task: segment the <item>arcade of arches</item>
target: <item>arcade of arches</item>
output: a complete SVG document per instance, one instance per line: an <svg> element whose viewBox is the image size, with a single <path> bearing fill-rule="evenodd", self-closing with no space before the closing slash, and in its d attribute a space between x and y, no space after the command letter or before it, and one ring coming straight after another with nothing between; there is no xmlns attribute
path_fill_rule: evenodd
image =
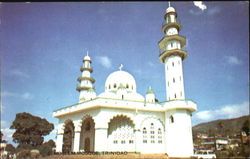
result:
<svg viewBox="0 0 250 159"><path fill-rule="evenodd" d="M137 142L144 144L146 143L151 144L153 143L163 145L162 138L163 138L164 130L162 123L158 120L154 119L144 121L142 124L141 130L137 131L141 137L136 138L136 131L134 122L128 117L124 115L118 115L110 119L107 129L103 128L106 132L106 141L107 145L106 150L111 151L135 151ZM105 143L105 140L97 142L94 141L97 140L96 130L100 130L95 128L95 122L91 116L87 116L79 122L77 123L67 119L64 123L64 133L60 134L63 135L62 150L63 153L78 152L90 152L97 151L95 145L99 143ZM157 135L154 142L152 138L153 134L152 133L154 129L153 126L157 126L157 129L154 130ZM147 133L151 133L151 138L149 138L147 143L145 136Z"/></svg>

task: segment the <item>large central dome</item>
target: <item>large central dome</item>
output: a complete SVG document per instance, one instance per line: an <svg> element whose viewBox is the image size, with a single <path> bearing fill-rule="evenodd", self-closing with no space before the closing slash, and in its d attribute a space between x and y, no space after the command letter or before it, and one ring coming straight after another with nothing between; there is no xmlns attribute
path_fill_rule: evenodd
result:
<svg viewBox="0 0 250 159"><path fill-rule="evenodd" d="M119 87L120 88L125 88L127 91L136 92L136 84L135 80L133 76L127 72L120 70L121 71L117 71L110 74L106 80L105 85L105 91L117 91Z"/></svg>

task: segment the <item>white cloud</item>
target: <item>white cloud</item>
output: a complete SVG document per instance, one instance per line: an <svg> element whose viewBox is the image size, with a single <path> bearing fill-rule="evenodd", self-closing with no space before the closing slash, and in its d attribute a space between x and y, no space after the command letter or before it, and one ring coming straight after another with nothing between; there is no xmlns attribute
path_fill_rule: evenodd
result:
<svg viewBox="0 0 250 159"><path fill-rule="evenodd" d="M150 67L154 67L155 65L153 62L149 61L148 64Z"/></svg>
<svg viewBox="0 0 250 159"><path fill-rule="evenodd" d="M1 129L1 131L3 134L3 139L7 141L8 141L8 143L12 142L12 136L15 131L15 129L4 128L6 129Z"/></svg>
<svg viewBox="0 0 250 159"><path fill-rule="evenodd" d="M212 113L211 115L211 111L205 110L207 111L200 111L195 114L195 118L202 120L209 120L213 118Z"/></svg>
<svg viewBox="0 0 250 159"><path fill-rule="evenodd" d="M27 74L19 70L13 70L9 73L12 75L24 78L29 78L31 77Z"/></svg>
<svg viewBox="0 0 250 159"><path fill-rule="evenodd" d="M202 13L202 11L200 10L195 11L192 9L188 11L190 12L189 13L193 14L194 15L201 15Z"/></svg>
<svg viewBox="0 0 250 159"><path fill-rule="evenodd" d="M7 122L3 120L1 120L1 127L5 127L7 124Z"/></svg>
<svg viewBox="0 0 250 159"><path fill-rule="evenodd" d="M214 7L209 9L208 12L209 15L213 15L220 12L220 8L217 6Z"/></svg>
<svg viewBox="0 0 250 159"><path fill-rule="evenodd" d="M206 121L209 120L213 120L221 118L232 118L239 117L244 115L248 115L249 113L249 102L244 102L240 104L238 104L226 105L218 107L218 109L216 110L208 110L200 111L194 114L194 119Z"/></svg>
<svg viewBox="0 0 250 159"><path fill-rule="evenodd" d="M1 93L2 98L3 97L14 97L23 99L27 100L25 99L32 99L33 97L33 95L27 92L21 94L10 92L5 92L7 91Z"/></svg>
<svg viewBox="0 0 250 159"><path fill-rule="evenodd" d="M193 1L194 5L196 6L203 11L203 10L207 9L207 6L201 1Z"/></svg>
<svg viewBox="0 0 250 159"><path fill-rule="evenodd" d="M244 102L241 104L227 105L222 107L218 110L215 110L215 114L219 116L222 116L223 115L228 117L229 118L239 117L240 116L249 114L249 102Z"/></svg>
<svg viewBox="0 0 250 159"><path fill-rule="evenodd" d="M232 65L238 65L242 64L242 61L240 60L235 56L225 56L225 58L227 62L228 63Z"/></svg>
<svg viewBox="0 0 250 159"><path fill-rule="evenodd" d="M32 99L33 97L33 95L27 92L23 94L20 96L24 99Z"/></svg>
<svg viewBox="0 0 250 159"><path fill-rule="evenodd" d="M1 114L4 110L4 107L1 101L0 108L0 109Z"/></svg>
<svg viewBox="0 0 250 159"><path fill-rule="evenodd" d="M107 68L111 68L112 65L111 60L111 59L106 56L98 56L96 57L98 62L102 65Z"/></svg>
<svg viewBox="0 0 250 159"><path fill-rule="evenodd" d="M136 69L133 71L135 74L142 75L142 73L143 73L141 69Z"/></svg>

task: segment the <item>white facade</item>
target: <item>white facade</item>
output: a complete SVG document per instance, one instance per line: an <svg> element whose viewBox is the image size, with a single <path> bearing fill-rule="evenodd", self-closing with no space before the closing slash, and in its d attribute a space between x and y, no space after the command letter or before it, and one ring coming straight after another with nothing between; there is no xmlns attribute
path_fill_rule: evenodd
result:
<svg viewBox="0 0 250 159"><path fill-rule="evenodd" d="M68 146L70 150L76 152L83 151L87 152L92 151L96 151L100 152L107 151L121 151L145 153L167 153L168 156L175 157L189 157L193 155L193 146L192 133L191 114L197 109L196 105L193 101L185 99L182 64L182 61L186 55L181 49L185 44L183 37L178 35L178 28L176 20L177 15L173 7L169 7L166 12L166 26L163 26L163 30L166 35L159 43L160 49L165 50L160 56L160 61L165 64L165 73L167 97L165 102L159 102L155 100L155 95L151 88L143 95L137 93L136 81L132 75L127 72L122 70L122 67L108 76L105 83L105 91L97 96L93 87L94 80L91 76L92 69L90 65L91 61L90 57L86 56L83 61L82 76L78 78L80 85L76 88L80 92L79 103L53 111L53 116L59 119L56 144L56 152L63 152L67 147L66 143L70 143ZM70 138L66 139L67 134Z"/></svg>

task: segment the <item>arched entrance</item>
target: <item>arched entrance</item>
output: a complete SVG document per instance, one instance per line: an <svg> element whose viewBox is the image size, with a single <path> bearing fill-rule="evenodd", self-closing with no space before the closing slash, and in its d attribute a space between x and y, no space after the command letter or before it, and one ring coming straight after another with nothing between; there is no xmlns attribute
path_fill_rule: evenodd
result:
<svg viewBox="0 0 250 159"><path fill-rule="evenodd" d="M83 119L81 130L80 139L80 151L89 152L93 152L94 150L94 146L95 130L95 125L94 121L92 117L88 116Z"/></svg>
<svg viewBox="0 0 250 159"><path fill-rule="evenodd" d="M64 130L63 141L63 146L62 150L63 148L62 152L65 153L71 153L73 151L74 139L74 125L72 121L73 120L68 120L66 121L65 122Z"/></svg>
<svg viewBox="0 0 250 159"><path fill-rule="evenodd" d="M87 136L87 138L85 138L84 145L85 143L84 148L85 153L86 152L90 152L90 140Z"/></svg>
<svg viewBox="0 0 250 159"><path fill-rule="evenodd" d="M108 130L108 149L111 151L135 151L135 139L134 128L134 124L132 120L126 116L120 115L118 115L110 120Z"/></svg>
<svg viewBox="0 0 250 159"><path fill-rule="evenodd" d="M141 125L142 140L140 141L142 146L141 145L140 151L143 153L164 153L164 146L165 148L164 141L164 127L161 121L158 119L151 117L149 117L144 120ZM153 146L153 150L152 148Z"/></svg>

